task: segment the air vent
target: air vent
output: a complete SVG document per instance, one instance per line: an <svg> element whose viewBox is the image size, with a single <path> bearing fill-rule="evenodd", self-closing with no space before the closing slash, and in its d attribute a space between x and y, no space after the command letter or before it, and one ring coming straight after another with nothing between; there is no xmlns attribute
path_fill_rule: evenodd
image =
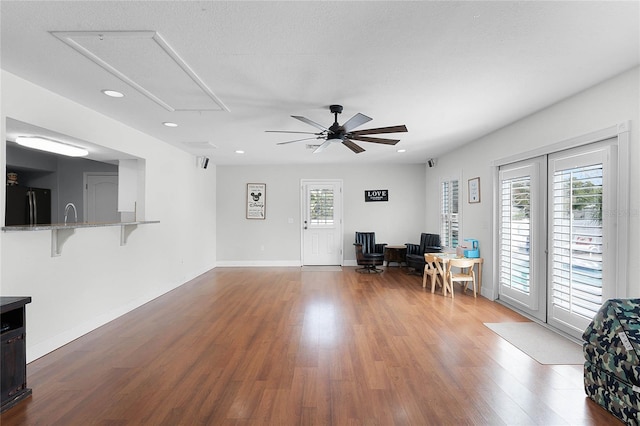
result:
<svg viewBox="0 0 640 426"><path fill-rule="evenodd" d="M321 144L306 144L306 149L313 150L317 149L320 145Z"/></svg>
<svg viewBox="0 0 640 426"><path fill-rule="evenodd" d="M190 142L184 142L182 143L192 149L197 149L206 150L217 149L217 146L210 142L204 141L194 141Z"/></svg>

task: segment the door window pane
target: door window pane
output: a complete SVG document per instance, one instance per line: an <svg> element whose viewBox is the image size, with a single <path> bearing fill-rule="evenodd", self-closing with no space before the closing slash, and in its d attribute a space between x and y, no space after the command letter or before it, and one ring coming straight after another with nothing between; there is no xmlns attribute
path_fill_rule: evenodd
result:
<svg viewBox="0 0 640 426"><path fill-rule="evenodd" d="M334 194L333 189L327 188L323 188L319 189L309 189L309 209L310 225L320 226L321 225L334 225Z"/></svg>
<svg viewBox="0 0 640 426"><path fill-rule="evenodd" d="M553 190L553 231L552 290L553 304L575 314L591 319L602 304L603 239L602 214L602 195L603 169L602 164L559 170L554 173Z"/></svg>
<svg viewBox="0 0 640 426"><path fill-rule="evenodd" d="M500 285L529 295L531 274L530 267L531 215L530 193L531 179L530 175L511 179L506 179L501 182L501 220L500 229L501 233L500 246Z"/></svg>

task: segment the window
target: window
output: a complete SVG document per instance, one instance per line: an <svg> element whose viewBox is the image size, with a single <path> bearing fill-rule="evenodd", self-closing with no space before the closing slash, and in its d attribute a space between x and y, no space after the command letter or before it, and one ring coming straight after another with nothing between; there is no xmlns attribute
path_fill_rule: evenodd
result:
<svg viewBox="0 0 640 426"><path fill-rule="evenodd" d="M309 205L310 225L320 226L321 225L334 225L334 193L332 188L315 188L309 190Z"/></svg>
<svg viewBox="0 0 640 426"><path fill-rule="evenodd" d="M440 230L441 244L445 247L453 248L458 246L460 225L459 220L459 184L458 179L452 179L450 180L445 180L441 182L441 207Z"/></svg>

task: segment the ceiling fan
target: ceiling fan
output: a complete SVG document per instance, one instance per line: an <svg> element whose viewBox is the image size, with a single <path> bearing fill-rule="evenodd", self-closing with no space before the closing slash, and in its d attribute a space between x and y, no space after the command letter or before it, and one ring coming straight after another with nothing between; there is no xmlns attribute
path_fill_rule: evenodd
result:
<svg viewBox="0 0 640 426"><path fill-rule="evenodd" d="M295 140L277 143L281 145L313 139L324 139L325 141L313 151L318 153L324 150L333 143L340 142L357 154L366 150L354 142L354 140L365 142L393 145L398 143L400 139L389 139L365 136L373 134L390 133L407 132L406 126L402 125L353 131L355 128L371 120L368 116L358 113L342 125L339 124L337 120L338 114L342 113L343 107L340 105L330 105L330 111L334 116L334 123L328 128L302 116L291 116L294 118L319 129L320 132L275 131L268 131L266 132L285 133L311 134L315 136Z"/></svg>

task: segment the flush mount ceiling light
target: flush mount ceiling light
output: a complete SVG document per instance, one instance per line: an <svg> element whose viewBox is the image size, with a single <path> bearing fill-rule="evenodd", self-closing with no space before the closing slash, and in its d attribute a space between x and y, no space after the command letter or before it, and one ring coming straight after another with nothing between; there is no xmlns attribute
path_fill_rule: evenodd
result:
<svg viewBox="0 0 640 426"><path fill-rule="evenodd" d="M15 139L17 144L30 148L59 154L72 157L80 157L88 155L88 151L86 149L40 137L30 137L20 136Z"/></svg>
<svg viewBox="0 0 640 426"><path fill-rule="evenodd" d="M163 122L163 125L167 127L174 127L172 128L178 127L178 124L171 122Z"/></svg>
<svg viewBox="0 0 640 426"><path fill-rule="evenodd" d="M106 89L101 91L104 94L110 97L119 98L124 97L124 94L120 92L113 90Z"/></svg>

